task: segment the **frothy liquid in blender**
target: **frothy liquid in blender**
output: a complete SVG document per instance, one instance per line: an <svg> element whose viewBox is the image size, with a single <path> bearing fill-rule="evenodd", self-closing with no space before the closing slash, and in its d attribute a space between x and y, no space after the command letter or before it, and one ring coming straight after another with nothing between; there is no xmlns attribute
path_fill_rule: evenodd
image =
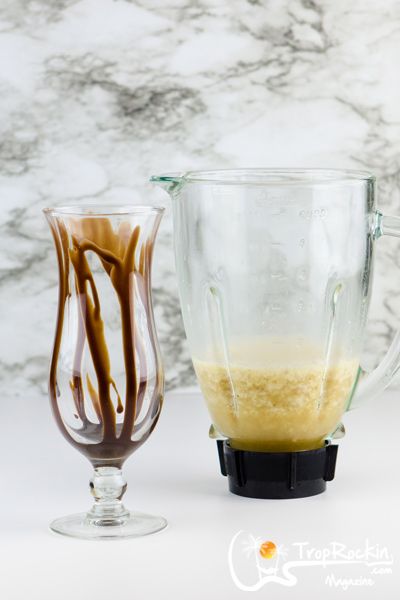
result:
<svg viewBox="0 0 400 600"><path fill-rule="evenodd" d="M232 446L246 450L273 451L286 451L307 450L323 446L325 438L335 430L347 405L357 374L358 362L354 359L330 356L327 361L322 349L310 344L296 344L286 340L265 341L254 340L233 345L229 350L229 359L209 360L194 359L194 365L201 389L208 405L214 424L220 432L229 438Z"/></svg>

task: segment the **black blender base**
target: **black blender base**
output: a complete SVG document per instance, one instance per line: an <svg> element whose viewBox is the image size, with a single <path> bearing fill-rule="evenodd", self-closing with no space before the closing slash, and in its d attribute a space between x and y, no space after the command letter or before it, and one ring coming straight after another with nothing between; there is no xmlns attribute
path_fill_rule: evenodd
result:
<svg viewBox="0 0 400 600"><path fill-rule="evenodd" d="M334 479L338 445L328 444L322 448L307 451L291 452L257 452L233 449L227 440L217 440L218 451L221 471L223 475L228 477L229 489L234 494L251 498L272 499L301 498L311 496L322 493L326 488L326 482Z"/></svg>

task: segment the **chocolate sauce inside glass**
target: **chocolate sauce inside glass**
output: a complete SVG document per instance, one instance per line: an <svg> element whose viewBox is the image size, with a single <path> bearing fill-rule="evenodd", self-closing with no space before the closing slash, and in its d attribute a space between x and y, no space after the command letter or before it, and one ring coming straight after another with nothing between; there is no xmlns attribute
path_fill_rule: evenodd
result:
<svg viewBox="0 0 400 600"><path fill-rule="evenodd" d="M129 223L122 223L115 232L108 217L63 217L47 215L55 243L59 268L59 298L56 331L49 380L49 390L53 412L58 426L69 442L83 453L96 466L115 466L120 468L127 457L147 439L157 422L163 399L163 379L154 327L150 288L150 273L154 239L157 230L158 222L147 240L142 240L139 226L132 228ZM88 259L88 253L96 253L118 299L125 377L125 395L121 398L112 375L99 294ZM81 424L76 429L65 423L60 412L59 401L60 392L57 380L66 304L73 293L77 296L79 306L73 366L69 383L71 400L74 404L75 417ZM148 337L157 368L155 380L146 412L138 419L148 388L148 380L145 348L136 323L135 300L135 285L140 298L148 329ZM88 347L96 378L93 382L88 373L83 372L82 361L85 343ZM99 422L89 419L85 409L90 401ZM122 422L117 422L117 414L123 415ZM116 407L112 397L117 398ZM138 256L137 265L134 256Z"/></svg>

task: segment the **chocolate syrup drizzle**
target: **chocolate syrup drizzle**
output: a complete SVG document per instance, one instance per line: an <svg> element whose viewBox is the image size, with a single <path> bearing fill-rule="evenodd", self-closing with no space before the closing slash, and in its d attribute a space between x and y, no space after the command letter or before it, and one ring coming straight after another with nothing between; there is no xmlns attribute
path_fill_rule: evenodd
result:
<svg viewBox="0 0 400 600"><path fill-rule="evenodd" d="M141 243L138 264L134 262L140 239L140 226L131 229L129 223L122 223L115 233L109 219L101 217L83 217L79 219L68 218L68 230L64 217L47 215L56 248L59 270L59 298L56 331L49 377L49 391L53 413L60 430L71 444L85 454L95 467L108 465L120 467L129 455L147 439L157 422L163 399L163 375L155 332L151 300L150 279L153 248L158 223L149 239ZM99 295L87 257L88 251L96 254L113 287L119 302L125 375L125 398L121 398L111 372L111 364L107 345ZM73 293L77 296L79 308L78 314L76 343L71 377L69 385L76 416L81 422L79 429L64 423L59 406L60 392L57 380L57 374L65 314L65 308ZM145 347L135 320L135 287L146 316L150 349L156 364L156 376L154 386L146 412L138 423L137 418L141 411L148 387L148 379ZM88 347L97 381L92 383L88 373L81 372L85 343ZM99 423L90 420L85 408L89 401L92 405ZM74 289L70 290L71 268L74 274ZM123 413L123 423L117 423L117 413ZM117 399L117 407L113 404L112 391ZM79 438L86 439L88 443L80 442ZM86 383L86 395L83 377Z"/></svg>

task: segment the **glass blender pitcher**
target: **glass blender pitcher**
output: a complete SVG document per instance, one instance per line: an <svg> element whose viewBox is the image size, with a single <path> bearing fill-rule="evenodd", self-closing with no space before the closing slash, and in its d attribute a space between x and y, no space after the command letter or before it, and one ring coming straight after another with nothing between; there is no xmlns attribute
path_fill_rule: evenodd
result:
<svg viewBox="0 0 400 600"><path fill-rule="evenodd" d="M375 177L363 171L312 169L241 169L193 172L152 177L152 181L163 187L172 197L176 262L183 319L196 374L211 416L213 436L217 438L222 473L228 476L230 491L244 496L267 498L304 497L322 492L334 475L337 447L331 440L342 435L341 416L363 397L376 395L389 384L400 364L400 339L397 335L382 362L372 373L366 374L360 366L360 356L370 296L373 259L375 241L384 234L400 236L400 218L383 216L375 206Z"/></svg>

